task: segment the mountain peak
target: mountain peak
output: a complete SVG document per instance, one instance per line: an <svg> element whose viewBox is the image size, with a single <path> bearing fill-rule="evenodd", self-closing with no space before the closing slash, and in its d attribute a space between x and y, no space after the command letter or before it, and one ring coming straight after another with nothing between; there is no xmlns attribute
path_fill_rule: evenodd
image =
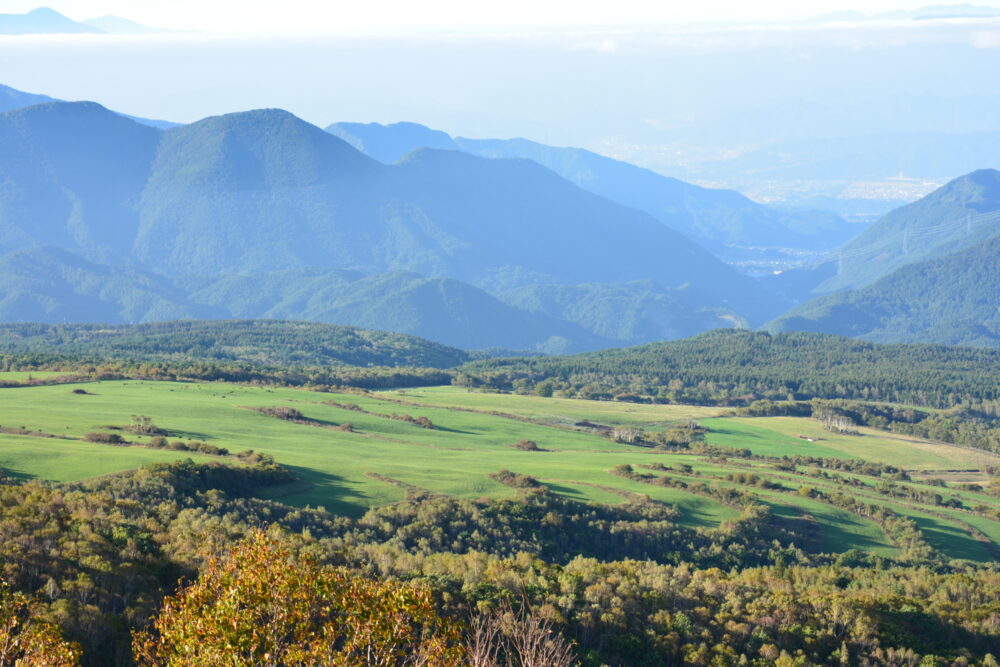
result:
<svg viewBox="0 0 1000 667"><path fill-rule="evenodd" d="M174 174L186 182L218 177L229 188L237 190L277 187L294 187L318 184L346 176L368 172L379 164L340 139L282 109L264 108L209 117L188 125L170 129L165 132L158 162L164 174Z"/></svg>
<svg viewBox="0 0 1000 667"><path fill-rule="evenodd" d="M1000 171L990 168L985 168L974 171L961 178L966 178L971 181L984 185L992 186L1000 183Z"/></svg>
<svg viewBox="0 0 1000 667"><path fill-rule="evenodd" d="M23 14L0 14L0 34L48 34L71 33L104 33L98 28L82 24L72 20L57 11L47 7L39 7Z"/></svg>
<svg viewBox="0 0 1000 667"><path fill-rule="evenodd" d="M29 11L26 15L42 17L49 17L68 18L59 12L49 7L42 6Z"/></svg>

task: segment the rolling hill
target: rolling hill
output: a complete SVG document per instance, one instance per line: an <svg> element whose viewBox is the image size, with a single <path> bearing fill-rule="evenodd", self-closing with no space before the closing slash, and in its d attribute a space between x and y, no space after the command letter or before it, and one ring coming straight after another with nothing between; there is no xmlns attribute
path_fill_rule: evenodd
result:
<svg viewBox="0 0 1000 667"><path fill-rule="evenodd" d="M480 289L455 279L423 277L403 272L365 276L357 272L316 269L307 269L215 277L166 277L134 268L92 263L70 252L52 247L37 247L0 255L0 322L123 324L182 319L261 318L295 320L363 327L416 335L468 349L501 348L563 352L590 350L610 346L613 342L573 322L512 307Z"/></svg>
<svg viewBox="0 0 1000 667"><path fill-rule="evenodd" d="M220 318L229 315L225 310L192 303L182 290L165 278L130 267L117 267L94 263L61 249L50 247L36 247L0 255L0 322L71 322L116 323L166 320L184 318Z"/></svg>
<svg viewBox="0 0 1000 667"><path fill-rule="evenodd" d="M665 289L648 280L616 284L543 285L529 285L498 295L503 301L520 309L575 323L617 345L641 343L656 340L683 338L708 329L738 326L745 327L748 323L731 309L723 307L704 307L704 298L688 289Z"/></svg>
<svg viewBox="0 0 1000 667"><path fill-rule="evenodd" d="M225 309L230 317L261 317L334 323L410 334L467 349L504 348L553 352L593 349L610 346L612 342L571 321L512 307L474 286L449 278L429 278L404 271L368 276L342 271L301 269L248 276L226 276L189 294L191 301L218 309ZM188 279L179 282L195 284L203 279Z"/></svg>
<svg viewBox="0 0 1000 667"><path fill-rule="evenodd" d="M772 333L757 331L716 330L685 339L571 355L530 358L508 358L474 361L462 367L468 385L509 389L516 379L528 384L550 381L583 398L612 398L623 392L627 399L729 405L765 397L774 400L825 398L846 398L950 407L958 402L994 401L1000 398L996 378L1000 372L1000 350L921 344L878 344L835 335L808 332Z"/></svg>

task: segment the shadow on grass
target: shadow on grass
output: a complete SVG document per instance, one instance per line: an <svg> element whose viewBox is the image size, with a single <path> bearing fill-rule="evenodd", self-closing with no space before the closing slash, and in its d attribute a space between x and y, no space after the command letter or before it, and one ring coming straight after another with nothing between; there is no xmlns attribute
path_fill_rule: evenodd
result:
<svg viewBox="0 0 1000 667"><path fill-rule="evenodd" d="M5 478L21 482L29 481L37 478L38 476L11 469L0 467L0 482Z"/></svg>
<svg viewBox="0 0 1000 667"><path fill-rule="evenodd" d="M437 431L453 433L467 435L474 435L474 432L451 428L442 426L435 424L433 430L437 430Z"/></svg>
<svg viewBox="0 0 1000 667"><path fill-rule="evenodd" d="M301 479L297 486L285 485L260 489L257 495L261 498L275 500L281 503L301 507L322 507L333 514L355 517L363 515L370 507L365 501L369 497L356 489L359 483L347 480L340 476L305 467L285 465L287 468Z"/></svg>
<svg viewBox="0 0 1000 667"><path fill-rule="evenodd" d="M992 561L991 557L985 546L960 528L935 517L925 516L914 516L913 519L929 544L935 549L952 558L965 559L982 562Z"/></svg>
<svg viewBox="0 0 1000 667"><path fill-rule="evenodd" d="M821 515L816 510L806 509L805 511L813 515L818 521L823 534L823 549L830 553L840 553L853 549L869 550L884 549L889 546L887 541L883 542L865 533L872 528L861 519L845 512L843 514L825 513Z"/></svg>
<svg viewBox="0 0 1000 667"><path fill-rule="evenodd" d="M163 436L169 439L181 439L205 441L216 439L216 436L207 433L165 428L166 434Z"/></svg>
<svg viewBox="0 0 1000 667"><path fill-rule="evenodd" d="M678 522L686 527L717 528L724 519L710 509L715 505L713 501L690 494L691 498L672 503L681 513L682 519Z"/></svg>
<svg viewBox="0 0 1000 667"><path fill-rule="evenodd" d="M544 482L542 483L554 493L573 500L584 502L588 502L590 501L582 492L575 488L550 482Z"/></svg>

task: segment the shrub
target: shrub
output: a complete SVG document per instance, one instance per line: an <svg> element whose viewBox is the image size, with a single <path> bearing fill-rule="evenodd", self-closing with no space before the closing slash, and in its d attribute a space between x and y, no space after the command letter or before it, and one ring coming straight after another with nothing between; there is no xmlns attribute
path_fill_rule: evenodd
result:
<svg viewBox="0 0 1000 667"><path fill-rule="evenodd" d="M542 486L538 480L530 476L522 474L518 474L506 469L502 469L496 473L491 474L490 477L501 484L515 488L537 488Z"/></svg>
<svg viewBox="0 0 1000 667"><path fill-rule="evenodd" d="M510 447L524 451L544 451L539 448L536 442L529 440L522 439L516 443L509 445Z"/></svg>
<svg viewBox="0 0 1000 667"><path fill-rule="evenodd" d="M285 406L276 406L272 407L260 407L255 409L261 413L275 418L292 421L305 419L302 413L297 409Z"/></svg>
<svg viewBox="0 0 1000 667"><path fill-rule="evenodd" d="M166 432L155 425L150 417L141 415L132 415L132 424L129 430L140 435L161 435Z"/></svg>
<svg viewBox="0 0 1000 667"><path fill-rule="evenodd" d="M97 443L106 444L128 444L128 442L120 435L116 433L96 432L90 432L83 436L84 440Z"/></svg>
<svg viewBox="0 0 1000 667"><path fill-rule="evenodd" d="M283 665L415 665L449 667L467 664L459 623L437 613L430 590L390 580L370 579L338 568L322 567L306 557L294 557L286 545L258 531L235 547L226 558L213 558L197 581L166 600L151 630L134 634L135 657L138 665L211 665L234 664Z"/></svg>

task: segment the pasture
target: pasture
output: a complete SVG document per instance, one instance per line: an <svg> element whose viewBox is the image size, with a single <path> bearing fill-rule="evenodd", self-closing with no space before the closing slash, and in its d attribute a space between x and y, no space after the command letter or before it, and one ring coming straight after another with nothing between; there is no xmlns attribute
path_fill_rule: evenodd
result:
<svg viewBox="0 0 1000 667"><path fill-rule="evenodd" d="M678 507L683 526L710 529L738 516L739 510L698 489L698 482L721 488L746 488L781 517L816 525L815 551L841 552L855 547L889 555L896 549L876 522L795 492L806 485L831 493L840 489L914 519L930 544L951 557L990 560L1000 549L1000 523L971 511L881 494L874 478L845 474L840 479L820 478L805 469L782 472L769 463L657 450L617 443L581 423L661 429L695 419L708 428L707 442L770 456L800 454L836 458L863 458L921 471L922 480L938 471L975 469L1000 464L1000 459L987 453L871 430L852 436L831 435L815 420L783 417L753 418L723 417L724 409L693 406L663 406L476 393L450 386L369 393L321 393L299 389L188 382L108 381L4 388L0 394L0 467L15 477L71 481L176 459L237 461L170 449L97 444L83 439L87 433L120 432L141 446L151 439L128 431L134 415L147 416L173 442L203 442L235 452L249 449L268 454L300 476L302 481L284 488L262 489L259 495L299 506L321 506L333 512L356 516L370 508L401 500L407 487L467 498L496 498L517 493L489 477L501 468L535 477L555 492L579 500L614 504L639 495ZM689 488L655 485L611 474L613 468L626 463L638 468L651 464L665 467ZM944 499L996 509L998 500L953 482L942 488L911 480L899 488L933 489ZM726 475L748 471L778 483L779 489L750 488ZM294 410L292 420L261 413L261 408ZM541 451L526 451L510 446L522 440L534 441Z"/></svg>

